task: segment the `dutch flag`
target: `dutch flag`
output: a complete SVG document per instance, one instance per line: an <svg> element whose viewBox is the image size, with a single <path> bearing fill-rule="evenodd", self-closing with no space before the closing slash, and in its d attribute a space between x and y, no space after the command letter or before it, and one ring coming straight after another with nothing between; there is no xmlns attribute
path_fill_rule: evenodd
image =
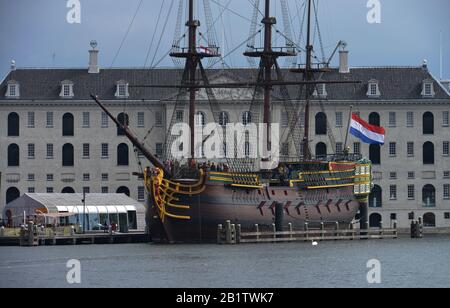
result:
<svg viewBox="0 0 450 308"><path fill-rule="evenodd" d="M385 142L385 129L382 127L372 125L368 123L363 120L357 115L353 113L351 122L350 127L350 133L364 142L370 144L379 144L383 145Z"/></svg>

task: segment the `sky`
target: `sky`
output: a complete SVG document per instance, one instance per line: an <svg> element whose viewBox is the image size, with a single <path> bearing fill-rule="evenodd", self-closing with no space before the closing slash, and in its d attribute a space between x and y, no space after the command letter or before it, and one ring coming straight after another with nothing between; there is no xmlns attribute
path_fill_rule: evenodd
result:
<svg viewBox="0 0 450 308"><path fill-rule="evenodd" d="M164 57L170 49L174 36L179 0L79 0L81 23L68 23L67 15L70 10L67 6L69 0L0 0L0 81L8 73L11 60L15 60L18 67L87 67L89 42L96 39L100 53L99 59L101 68L118 67L140 67L157 63L159 67L174 67L169 57ZM370 0L379 1L381 10L381 23L368 23L367 18L369 0L316 0L318 4L320 29L325 53L328 57L340 39L346 41L350 52L349 61L351 66L420 66L426 58L431 71L437 78L440 74L440 36L443 43L443 76L450 80L450 0ZM229 66L238 67L249 66L243 55L245 44L232 53L233 49L245 41L250 32L253 0L210 0L213 16L220 46L225 42L225 61ZM287 0L294 33L299 36L302 19L298 9L305 0ZM273 15L279 18L277 28L285 33L279 0L272 0ZM274 43L281 45L282 38L275 34ZM320 52L317 34L315 40L316 51ZM198 8L199 19L204 20L204 13ZM199 31L206 31L204 21ZM162 4L161 19L157 23ZM149 52L152 36L154 44ZM337 58L332 63L337 66ZM222 9L228 5L228 10Z"/></svg>

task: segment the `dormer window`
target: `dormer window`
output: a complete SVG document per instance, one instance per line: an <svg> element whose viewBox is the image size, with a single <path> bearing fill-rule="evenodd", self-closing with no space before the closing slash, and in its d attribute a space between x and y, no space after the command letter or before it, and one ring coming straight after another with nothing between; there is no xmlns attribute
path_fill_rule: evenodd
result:
<svg viewBox="0 0 450 308"><path fill-rule="evenodd" d="M116 84L116 91L115 96L118 98L125 98L129 97L129 86L127 82L125 81L118 81Z"/></svg>
<svg viewBox="0 0 450 308"><path fill-rule="evenodd" d="M373 98L377 98L381 96L380 90L379 88L379 84L377 80L370 80L368 85L368 89L367 96Z"/></svg>
<svg viewBox="0 0 450 308"><path fill-rule="evenodd" d="M317 84L316 88L313 94L316 97L322 98L326 98L327 97L326 84Z"/></svg>
<svg viewBox="0 0 450 308"><path fill-rule="evenodd" d="M5 96L8 98L19 98L20 96L20 86L18 82L12 80L7 82L7 91Z"/></svg>
<svg viewBox="0 0 450 308"><path fill-rule="evenodd" d="M425 80L423 83L422 92L422 97L434 97L435 95L434 86L433 81L429 80Z"/></svg>
<svg viewBox="0 0 450 308"><path fill-rule="evenodd" d="M72 98L74 97L73 84L71 81L66 80L61 83L61 90L60 97L65 98Z"/></svg>

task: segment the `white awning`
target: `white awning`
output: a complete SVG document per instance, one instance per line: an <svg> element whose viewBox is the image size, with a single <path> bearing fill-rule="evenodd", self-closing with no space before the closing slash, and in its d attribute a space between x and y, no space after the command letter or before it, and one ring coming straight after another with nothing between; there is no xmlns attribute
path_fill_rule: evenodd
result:
<svg viewBox="0 0 450 308"><path fill-rule="evenodd" d="M64 212L69 212L69 211L68 207L64 206L56 206L57 209L59 213Z"/></svg>
<svg viewBox="0 0 450 308"><path fill-rule="evenodd" d="M108 214L108 208L105 206L97 206L98 212L100 214Z"/></svg>
<svg viewBox="0 0 450 308"><path fill-rule="evenodd" d="M134 206L126 206L126 210L129 211L136 211L136 207Z"/></svg>
<svg viewBox="0 0 450 308"><path fill-rule="evenodd" d="M116 206L118 214L119 213L127 213L127 210L125 206Z"/></svg>

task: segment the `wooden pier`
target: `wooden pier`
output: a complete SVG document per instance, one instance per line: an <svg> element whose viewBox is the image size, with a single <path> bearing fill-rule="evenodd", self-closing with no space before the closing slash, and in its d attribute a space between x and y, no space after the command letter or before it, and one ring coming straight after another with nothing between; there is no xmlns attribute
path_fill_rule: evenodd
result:
<svg viewBox="0 0 450 308"><path fill-rule="evenodd" d="M249 243L270 243L293 242L310 242L327 241L350 240L386 239L398 239L397 225L390 229L384 229L384 228L364 230L354 229L352 224L349 229L340 229L337 222L334 229L326 229L322 222L320 229L310 229L306 223L303 230L294 230L291 223L289 226L289 231L277 231L274 223L271 231L261 231L259 226L255 225L253 232L243 232L241 226L233 224L228 220L224 225L218 225L217 236L217 244L227 244L231 245Z"/></svg>
<svg viewBox="0 0 450 308"><path fill-rule="evenodd" d="M95 244L111 244L134 243L143 243L150 242L150 237L147 233L141 232L119 233L107 232L109 233L95 233L77 234L73 228L43 229L39 229L31 223L19 230L12 230L8 233L4 228L0 229L0 246L26 246L30 247L50 245L72 245Z"/></svg>

